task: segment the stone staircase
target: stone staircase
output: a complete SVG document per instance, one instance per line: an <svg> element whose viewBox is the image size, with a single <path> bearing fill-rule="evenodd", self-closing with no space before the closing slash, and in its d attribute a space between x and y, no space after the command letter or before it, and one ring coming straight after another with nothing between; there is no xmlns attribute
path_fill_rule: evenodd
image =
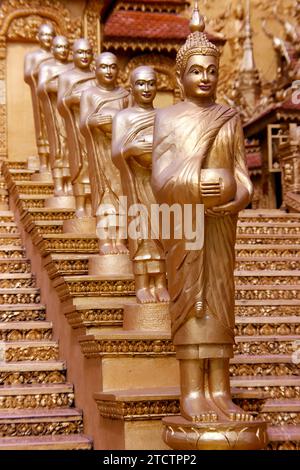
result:
<svg viewBox="0 0 300 470"><path fill-rule="evenodd" d="M40 291L36 286L36 281L31 272L31 265L22 246L20 236L12 214L5 206L7 195L3 178L0 179L1 191L0 234L0 434L0 450L53 449L70 450L91 448L91 440L83 434L83 419L82 412L74 407L74 386L66 381L66 363L59 359L59 343L53 340L52 323L46 320L46 308L40 303ZM23 170L17 169L17 174L23 176Z"/></svg>
<svg viewBox="0 0 300 470"><path fill-rule="evenodd" d="M71 235L63 233L63 221L73 217L73 211L46 209L42 203L51 192L51 186L30 181L31 173L26 170L26 163L16 168L6 164L4 168L5 179L9 187L11 202L19 214L19 223L33 251L41 261L62 313L72 328L80 347L85 368L96 361L100 384L94 396L99 411L101 434L98 447L136 449L164 449L161 439L161 418L179 413L178 367L169 335L151 331L142 332L126 331L123 327L124 305L134 301L134 287L132 275L109 279L88 275L88 259L98 251L96 234ZM288 214L281 211L263 211L244 211L239 220L236 250L236 337L235 356L231 363L232 388L235 401L269 423L270 449L300 449L300 379L299 375L300 343L300 255L300 214ZM36 305L39 301L39 291L30 286L30 272L21 246L8 243L8 252L15 260L12 269L20 283L19 295ZM32 354L57 354L57 349L47 336L47 328L40 330L44 343L40 353L37 344L32 345ZM15 310L4 311L10 321L23 321L25 316L17 300ZM6 274L9 264L0 246L0 265ZM28 308L36 321L41 321L42 308ZM3 354L14 358L15 345L5 346ZM5 289L0 300L14 302ZM16 334L26 340L26 330L19 328ZM6 225L10 234L16 234L14 225ZM6 243L13 240L17 241L17 237L4 237ZM4 215L5 223L10 224L10 218ZM25 298L21 289L28 291ZM0 238L5 234L0 228ZM4 278L3 289L7 285Z"/></svg>

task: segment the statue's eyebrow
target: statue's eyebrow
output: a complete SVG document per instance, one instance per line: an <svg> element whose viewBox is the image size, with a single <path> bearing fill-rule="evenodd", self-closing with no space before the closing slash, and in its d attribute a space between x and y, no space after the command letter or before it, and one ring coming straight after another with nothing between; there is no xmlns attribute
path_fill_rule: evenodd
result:
<svg viewBox="0 0 300 470"><path fill-rule="evenodd" d="M216 70L217 68L215 64L210 64L206 67L202 65L197 64L193 64L189 69L189 72L195 68L197 68L203 70L207 70L211 67L214 67Z"/></svg>

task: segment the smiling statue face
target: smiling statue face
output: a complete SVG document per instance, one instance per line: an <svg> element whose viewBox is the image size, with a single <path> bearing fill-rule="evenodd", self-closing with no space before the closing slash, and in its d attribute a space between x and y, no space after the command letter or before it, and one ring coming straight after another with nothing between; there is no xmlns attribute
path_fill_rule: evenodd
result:
<svg viewBox="0 0 300 470"><path fill-rule="evenodd" d="M115 55L110 53L103 53L97 58L96 69L96 76L100 85L107 87L107 86L111 87L115 86L116 81L118 73L118 68L117 59Z"/></svg>
<svg viewBox="0 0 300 470"><path fill-rule="evenodd" d="M48 50L51 48L53 39L54 39L55 33L53 26L48 24L42 24L39 30L38 37L40 43L42 47Z"/></svg>
<svg viewBox="0 0 300 470"><path fill-rule="evenodd" d="M135 102L140 105L151 105L156 97L157 89L157 79L155 71L150 67L140 67L134 71L131 78L131 82L132 92Z"/></svg>
<svg viewBox="0 0 300 470"><path fill-rule="evenodd" d="M69 51L70 49L68 39L62 36L59 36L54 39L53 44L53 54L56 60L63 61L63 62L67 61L69 55Z"/></svg>
<svg viewBox="0 0 300 470"><path fill-rule="evenodd" d="M93 53L92 48L88 40L83 39L79 39L74 43L73 50L73 58L75 66L82 69L88 69L90 66L92 62L93 58Z"/></svg>
<svg viewBox="0 0 300 470"><path fill-rule="evenodd" d="M213 56L206 56L197 54L199 55L192 55L189 59L181 81L183 86L186 98L198 101L206 100L210 98L214 99L216 92L218 80L218 59Z"/></svg>

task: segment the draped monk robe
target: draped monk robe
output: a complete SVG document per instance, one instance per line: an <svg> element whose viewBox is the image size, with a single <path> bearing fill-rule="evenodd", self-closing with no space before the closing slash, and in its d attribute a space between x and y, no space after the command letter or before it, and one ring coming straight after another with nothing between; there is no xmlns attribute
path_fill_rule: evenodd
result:
<svg viewBox="0 0 300 470"><path fill-rule="evenodd" d="M235 248L237 215L217 216L205 216L204 227L204 247L195 251L186 249L186 239L177 240L173 238L164 241L166 256L168 280L171 300L172 332L178 358L197 358L231 357L233 353L234 333L234 312L235 290L234 282ZM201 108L191 102L183 102L159 112L155 125L153 160L152 187L159 203L180 204L183 209L184 204L201 204L200 187L201 169L210 168L231 170L237 183L243 185L250 194L252 186L245 163L244 146L244 138L241 123L236 111L230 108L216 104L206 108ZM185 356L188 344L195 347L189 349L194 356ZM199 312L196 305L199 300L203 302L203 307Z"/></svg>
<svg viewBox="0 0 300 470"><path fill-rule="evenodd" d="M141 159L137 157L130 157L126 160L124 156L124 151L127 146L135 141L143 140L153 142L153 137L155 114L155 110L147 111L141 109L129 108L126 110L122 111L115 116L113 123L113 139L112 143L113 155L113 162L120 171L122 184L123 193L128 199L128 208L135 204L143 204L147 210L148 239L142 240L137 240L129 237L129 249L134 270L134 274L138 275L147 274L165 273L165 265L163 249L160 241L151 236L151 205L156 203L151 184L152 162L152 153L143 155Z"/></svg>
<svg viewBox="0 0 300 470"><path fill-rule="evenodd" d="M37 144L39 154L49 154L49 143L47 137L47 133L45 119L40 100L38 96L38 83L40 66L53 58L52 53L43 49L39 49L26 54L24 62L24 81L30 86L33 110L34 121Z"/></svg>
<svg viewBox="0 0 300 470"><path fill-rule="evenodd" d="M114 206L116 210L119 204L119 197L122 195L120 177L119 173L112 162L111 153L111 124L108 125L108 132L105 132L101 129L97 127L89 127L89 118L100 115L113 115L128 106L129 92L123 88L119 87L111 91L104 90L96 86L89 89L82 95L80 108L81 112L80 117L80 125L81 131L85 138L88 155L89 172L92 195L92 205L93 215L96 216L98 208L102 204L110 204Z"/></svg>
<svg viewBox="0 0 300 470"><path fill-rule="evenodd" d="M46 118L47 133L50 147L50 162L54 177L56 177L56 169L62 169L64 177L70 176L69 162L68 158L67 139L65 127L63 119L59 113L57 107L58 80L60 75L74 67L72 63L63 63L55 59L48 61L40 67L38 90L38 95L41 101L43 112ZM51 85L51 92L46 88Z"/></svg>
<svg viewBox="0 0 300 470"><path fill-rule="evenodd" d="M69 153L69 161L71 177L75 197L77 194L77 189L76 185L86 184L85 192L90 192L90 186L88 170L87 153L84 139L80 131L80 105L78 104L71 106L67 106L67 98L71 96L76 96L80 99L83 92L88 88L95 85L95 75L92 71L86 72L75 68L60 76L59 80L58 95L58 109L61 115L64 119L65 123Z"/></svg>

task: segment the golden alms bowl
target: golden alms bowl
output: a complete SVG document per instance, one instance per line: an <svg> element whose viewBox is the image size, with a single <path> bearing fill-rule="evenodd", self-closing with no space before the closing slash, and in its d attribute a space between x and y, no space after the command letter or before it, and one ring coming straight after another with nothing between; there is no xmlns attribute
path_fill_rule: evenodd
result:
<svg viewBox="0 0 300 470"><path fill-rule="evenodd" d="M233 174L231 170L225 169L201 169L200 184L201 202L204 204L205 208L210 208L222 205L227 203L231 201L235 198L237 187L236 181ZM217 192L219 194L212 194Z"/></svg>

